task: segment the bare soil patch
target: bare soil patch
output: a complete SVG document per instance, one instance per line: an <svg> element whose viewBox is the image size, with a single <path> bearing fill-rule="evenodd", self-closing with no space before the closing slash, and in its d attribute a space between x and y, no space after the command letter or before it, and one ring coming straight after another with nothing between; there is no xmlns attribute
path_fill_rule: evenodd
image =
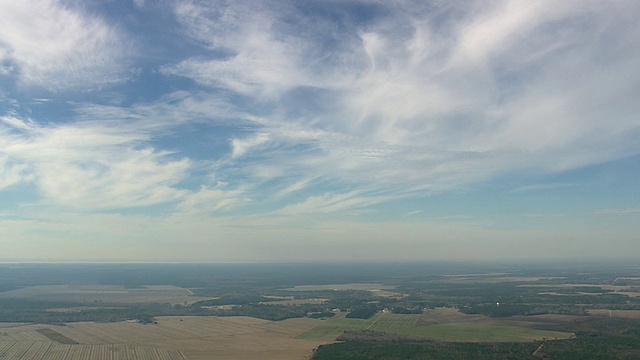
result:
<svg viewBox="0 0 640 360"><path fill-rule="evenodd" d="M42 328L35 331L45 336L49 339L55 342L57 342L63 344L77 344L79 343L74 340L69 338L50 328Z"/></svg>

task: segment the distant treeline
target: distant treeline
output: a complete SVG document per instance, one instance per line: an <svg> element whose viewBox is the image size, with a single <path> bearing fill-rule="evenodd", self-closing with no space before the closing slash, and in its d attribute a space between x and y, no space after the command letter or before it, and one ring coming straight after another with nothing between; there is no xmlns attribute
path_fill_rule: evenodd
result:
<svg viewBox="0 0 640 360"><path fill-rule="evenodd" d="M13 299L0 299L0 322L16 322L58 324L87 321L104 322L115 322L127 320L138 320L144 323L153 323L154 317L163 316L246 316L275 321L291 318L306 317L326 318L334 314L328 310L326 305L318 304L309 304L289 305L252 303L241 305L236 305L228 309L215 309L203 308L201 304L185 305L174 305L166 303L109 304L100 304L100 306L90 306L86 304L63 302L34 301ZM55 311L50 309L60 309Z"/></svg>

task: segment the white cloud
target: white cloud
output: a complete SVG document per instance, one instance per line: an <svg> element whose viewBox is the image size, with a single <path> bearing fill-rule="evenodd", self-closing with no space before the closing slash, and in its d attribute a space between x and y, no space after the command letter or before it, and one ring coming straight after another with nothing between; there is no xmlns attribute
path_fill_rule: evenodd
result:
<svg viewBox="0 0 640 360"><path fill-rule="evenodd" d="M23 85L43 87L54 91L70 89L93 89L99 86L121 81L127 76L123 62L125 54L131 49L130 44L117 30L112 28L101 18L84 14L78 9L54 0L27 0L23 1L0 1L0 23L2 27L0 34L0 63L4 62L2 73L13 73Z"/></svg>
<svg viewBox="0 0 640 360"><path fill-rule="evenodd" d="M32 178L29 174L27 166L23 164L13 164L8 156L4 156L0 155L0 190L19 183L31 180Z"/></svg>
<svg viewBox="0 0 640 360"><path fill-rule="evenodd" d="M639 47L627 46L640 40L634 17L639 6L627 3L573 2L482 1L463 5L443 3L423 8L419 3L378 3L385 16L374 16L361 24L347 19L336 4L337 17L302 14L297 3L236 1L227 3L184 1L175 3L174 11L184 31L201 45L205 52L161 68L161 73L183 76L206 85L205 90L172 92L155 102L124 107L79 104L75 109L82 124L53 126L34 125L15 116L3 118L4 124L13 128L6 168L18 165L4 183L14 183L29 168L44 192L55 201L109 207L125 203L124 196L131 196L131 204L143 205L176 200L182 207L215 211L239 204L268 180L284 180L267 199L284 203L300 196L303 202L283 204L282 213L336 212L361 208L407 194L455 189L508 173L554 173L640 153L637 142L621 140L639 131L637 93ZM15 66L24 84L67 87L62 79L85 73L115 70L123 61L122 36L101 19L49 1L2 6L21 17L29 6L41 6L34 14L56 13L33 30L13 19L6 23L16 30L4 35L1 56ZM249 186L240 191L236 183L224 190L205 184L195 193L175 189L193 163L170 152L157 151L148 142L176 130L176 126L189 122L218 123L252 124L227 136L228 153L215 153L207 164L221 179ZM317 179L327 180L323 189L309 185ZM89 201L89 193L104 192L99 201ZM89 49L77 59L69 54ZM37 45L43 41L52 43L49 48ZM67 194L74 187L78 198ZM364 189L358 194L350 193L353 188ZM103 56L113 49L116 57Z"/></svg>
<svg viewBox="0 0 640 360"><path fill-rule="evenodd" d="M13 176L3 181L9 184L18 181L34 180L47 201L77 208L102 209L146 206L181 199L186 192L173 186L185 178L191 165L188 159L172 159L171 153L155 150L142 144L148 139L148 134L124 127L98 123L82 123L70 125L26 126L26 122L12 119L13 128L0 128L0 133L5 141L2 149L6 169L8 160L13 164L7 172ZM23 176L16 181L18 173Z"/></svg>
<svg viewBox="0 0 640 360"><path fill-rule="evenodd" d="M237 158L242 156L249 151L269 141L269 134L264 133L260 133L248 139L237 139L239 138L232 139L232 151L231 158Z"/></svg>

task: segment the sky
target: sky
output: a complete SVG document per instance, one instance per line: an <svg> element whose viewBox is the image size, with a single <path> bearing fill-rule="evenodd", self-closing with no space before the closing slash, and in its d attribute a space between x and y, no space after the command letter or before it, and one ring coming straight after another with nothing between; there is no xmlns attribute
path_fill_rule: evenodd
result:
<svg viewBox="0 0 640 360"><path fill-rule="evenodd" d="M20 0L0 0L0 261L277 262L281 261L454 260L635 258L640 249L640 1L549 0L529 1L354 1Z"/></svg>

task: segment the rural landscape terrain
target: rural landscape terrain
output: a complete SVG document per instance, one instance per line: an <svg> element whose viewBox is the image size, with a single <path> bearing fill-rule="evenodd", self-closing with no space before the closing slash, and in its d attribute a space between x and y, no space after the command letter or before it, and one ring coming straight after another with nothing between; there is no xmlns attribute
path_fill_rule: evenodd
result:
<svg viewBox="0 0 640 360"><path fill-rule="evenodd" d="M536 359L637 358L640 353L640 267L634 264L555 263L494 265L463 263L319 263L315 264L0 264L0 359L238 359Z"/></svg>

